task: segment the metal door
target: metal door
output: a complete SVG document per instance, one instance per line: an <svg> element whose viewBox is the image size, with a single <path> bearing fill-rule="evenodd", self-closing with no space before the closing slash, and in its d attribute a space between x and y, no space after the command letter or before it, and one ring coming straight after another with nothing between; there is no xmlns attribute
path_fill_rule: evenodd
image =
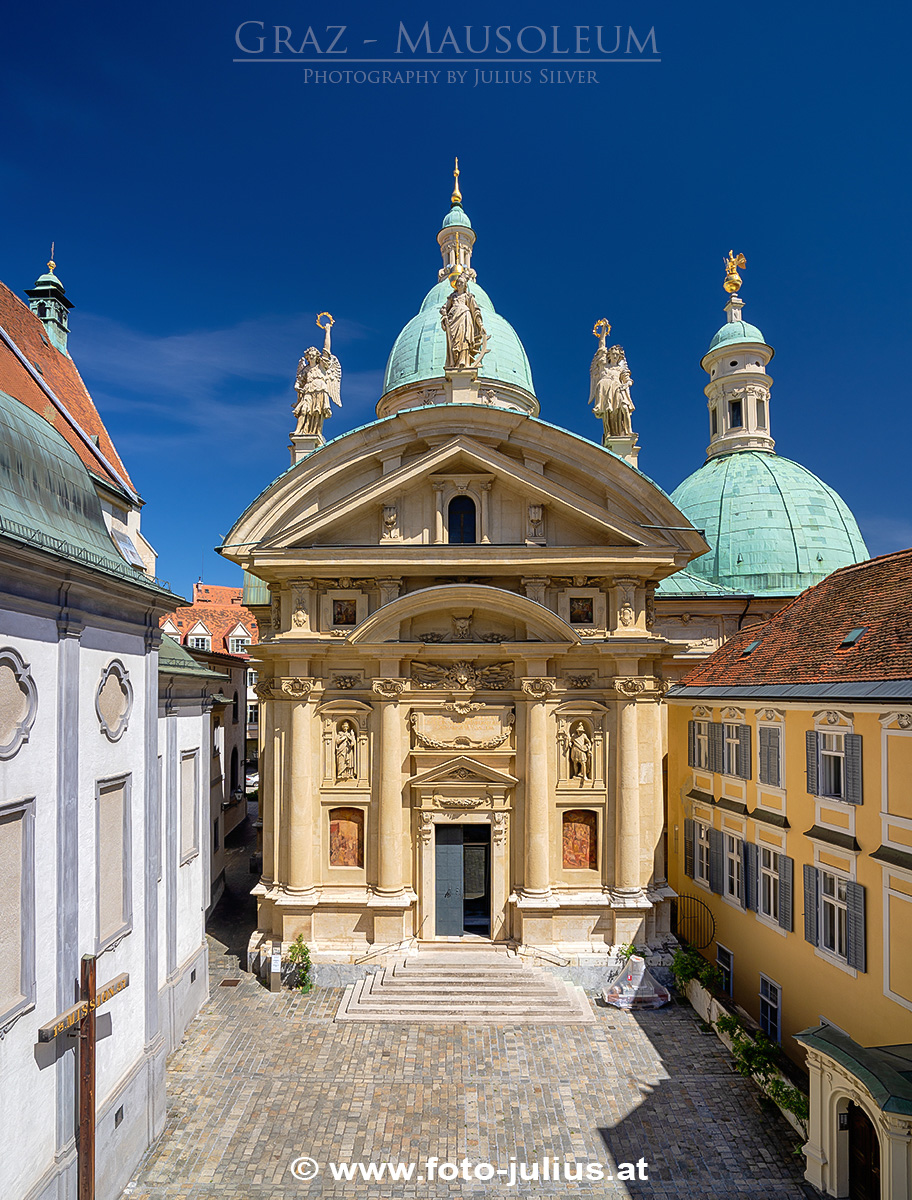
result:
<svg viewBox="0 0 912 1200"><path fill-rule="evenodd" d="M460 825L448 826L436 825L436 936L461 936L464 931L464 886L463 829Z"/></svg>

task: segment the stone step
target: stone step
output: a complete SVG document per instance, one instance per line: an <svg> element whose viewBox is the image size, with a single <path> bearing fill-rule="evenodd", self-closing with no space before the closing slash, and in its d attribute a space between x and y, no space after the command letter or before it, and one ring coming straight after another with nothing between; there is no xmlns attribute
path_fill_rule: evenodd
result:
<svg viewBox="0 0 912 1200"><path fill-rule="evenodd" d="M480 1004L519 1004L558 1005L567 1004L567 993L554 990L541 991L536 990L518 994L515 990L477 991L468 993L436 988L425 988L394 990L383 984L368 985L363 994L363 998L412 1006L427 1004L471 1005Z"/></svg>

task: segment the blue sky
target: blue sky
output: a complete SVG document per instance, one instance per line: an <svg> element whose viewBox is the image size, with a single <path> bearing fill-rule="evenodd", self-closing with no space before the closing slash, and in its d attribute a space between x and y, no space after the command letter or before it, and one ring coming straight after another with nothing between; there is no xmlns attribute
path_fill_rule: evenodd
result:
<svg viewBox="0 0 912 1200"><path fill-rule="evenodd" d="M232 0L221 4L77 5L53 2L5 13L1 66L5 134L0 145L0 276L17 292L32 284L56 239L58 271L72 301L70 349L145 500L143 530L159 551L159 573L186 594L202 569L207 582L238 582L237 570L212 551L250 500L287 466L294 369L322 309L335 314L334 347L343 362L343 407L325 427L331 437L371 419L389 348L434 281L440 261L435 236L448 206L453 155L460 155L464 202L478 235L473 262L481 283L526 344L544 418L598 440L600 428L586 408L593 321L607 315L631 365L643 470L669 491L702 463L708 435L700 358L723 319L722 258L729 248L745 252L744 311L776 349L771 415L778 450L815 471L848 501L874 554L912 545L908 492L908 137L908 16L897 6L872 13L846 4L619 3L463 3L456 7ZM655 33L660 62L596 62L570 57L550 69L596 69L597 83L539 83L536 61L509 64L531 72L531 84L473 84L475 64L449 49L432 64L402 63L402 69L469 70L463 84L316 84L297 61L236 63L235 30L245 20L290 27L289 45L303 43L309 26L325 51L339 24L350 56L393 56L400 20L414 40L426 20L436 50L450 25L464 49L466 24L480 45L486 26L558 28L558 46L571 45L575 25Z"/></svg>

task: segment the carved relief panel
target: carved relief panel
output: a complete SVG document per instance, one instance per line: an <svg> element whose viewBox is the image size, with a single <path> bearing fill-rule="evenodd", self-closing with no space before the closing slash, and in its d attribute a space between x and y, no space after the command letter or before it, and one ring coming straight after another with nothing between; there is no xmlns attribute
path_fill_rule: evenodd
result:
<svg viewBox="0 0 912 1200"><path fill-rule="evenodd" d="M447 750L469 750L473 751L501 749L512 749L512 736L515 717L512 708L487 706L480 703L455 702L427 711L413 710L410 719L414 749Z"/></svg>

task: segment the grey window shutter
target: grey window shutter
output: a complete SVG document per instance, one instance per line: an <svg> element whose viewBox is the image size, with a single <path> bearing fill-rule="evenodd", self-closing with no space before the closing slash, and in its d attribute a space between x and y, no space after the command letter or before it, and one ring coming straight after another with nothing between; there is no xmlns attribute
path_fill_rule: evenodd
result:
<svg viewBox="0 0 912 1200"><path fill-rule="evenodd" d="M779 881L779 926L788 931L793 931L793 887L794 865L793 859L781 853L778 857Z"/></svg>
<svg viewBox="0 0 912 1200"><path fill-rule="evenodd" d="M696 767L696 745L695 722L693 719L688 722L688 765L692 767Z"/></svg>
<svg viewBox="0 0 912 1200"><path fill-rule="evenodd" d="M723 769L724 752L723 747L723 725L715 722L709 726L709 732L710 770L716 773L721 773Z"/></svg>
<svg viewBox="0 0 912 1200"><path fill-rule="evenodd" d="M684 872L687 877L694 878L695 856L695 822L690 818L684 820Z"/></svg>
<svg viewBox="0 0 912 1200"><path fill-rule="evenodd" d="M721 894L723 890L725 865L724 860L724 834L719 830L710 827L709 831L710 849L710 888L714 893Z"/></svg>
<svg viewBox="0 0 912 1200"><path fill-rule="evenodd" d="M758 731L759 749L759 781L762 783L770 783L769 772L769 750L770 736L773 731L769 727L760 726Z"/></svg>
<svg viewBox="0 0 912 1200"><path fill-rule="evenodd" d="M766 732L768 733L767 770L767 777L766 782L772 786L781 787L780 762L781 730L777 728L768 728Z"/></svg>
<svg viewBox="0 0 912 1200"><path fill-rule="evenodd" d="M805 939L815 946L819 945L818 920L818 877L819 873L816 867L808 864L803 864L805 910L804 914L805 932Z"/></svg>
<svg viewBox="0 0 912 1200"><path fill-rule="evenodd" d="M810 795L819 795L818 776L818 736L816 731L806 731L807 784L807 790Z"/></svg>
<svg viewBox="0 0 912 1200"><path fill-rule="evenodd" d="M854 882L847 882L847 962L849 966L863 972L866 970L865 908L865 888Z"/></svg>
<svg viewBox="0 0 912 1200"><path fill-rule="evenodd" d="M738 727L739 733L738 775L742 778L748 780L752 777L752 743L750 726L743 724Z"/></svg>
<svg viewBox="0 0 912 1200"><path fill-rule="evenodd" d="M853 734L845 734L845 798L850 804L861 805L863 798L862 741L861 735Z"/></svg>
<svg viewBox="0 0 912 1200"><path fill-rule="evenodd" d="M742 842L743 866L743 881L744 885L743 906L751 911L757 911L758 905L757 900L759 848L755 843Z"/></svg>

